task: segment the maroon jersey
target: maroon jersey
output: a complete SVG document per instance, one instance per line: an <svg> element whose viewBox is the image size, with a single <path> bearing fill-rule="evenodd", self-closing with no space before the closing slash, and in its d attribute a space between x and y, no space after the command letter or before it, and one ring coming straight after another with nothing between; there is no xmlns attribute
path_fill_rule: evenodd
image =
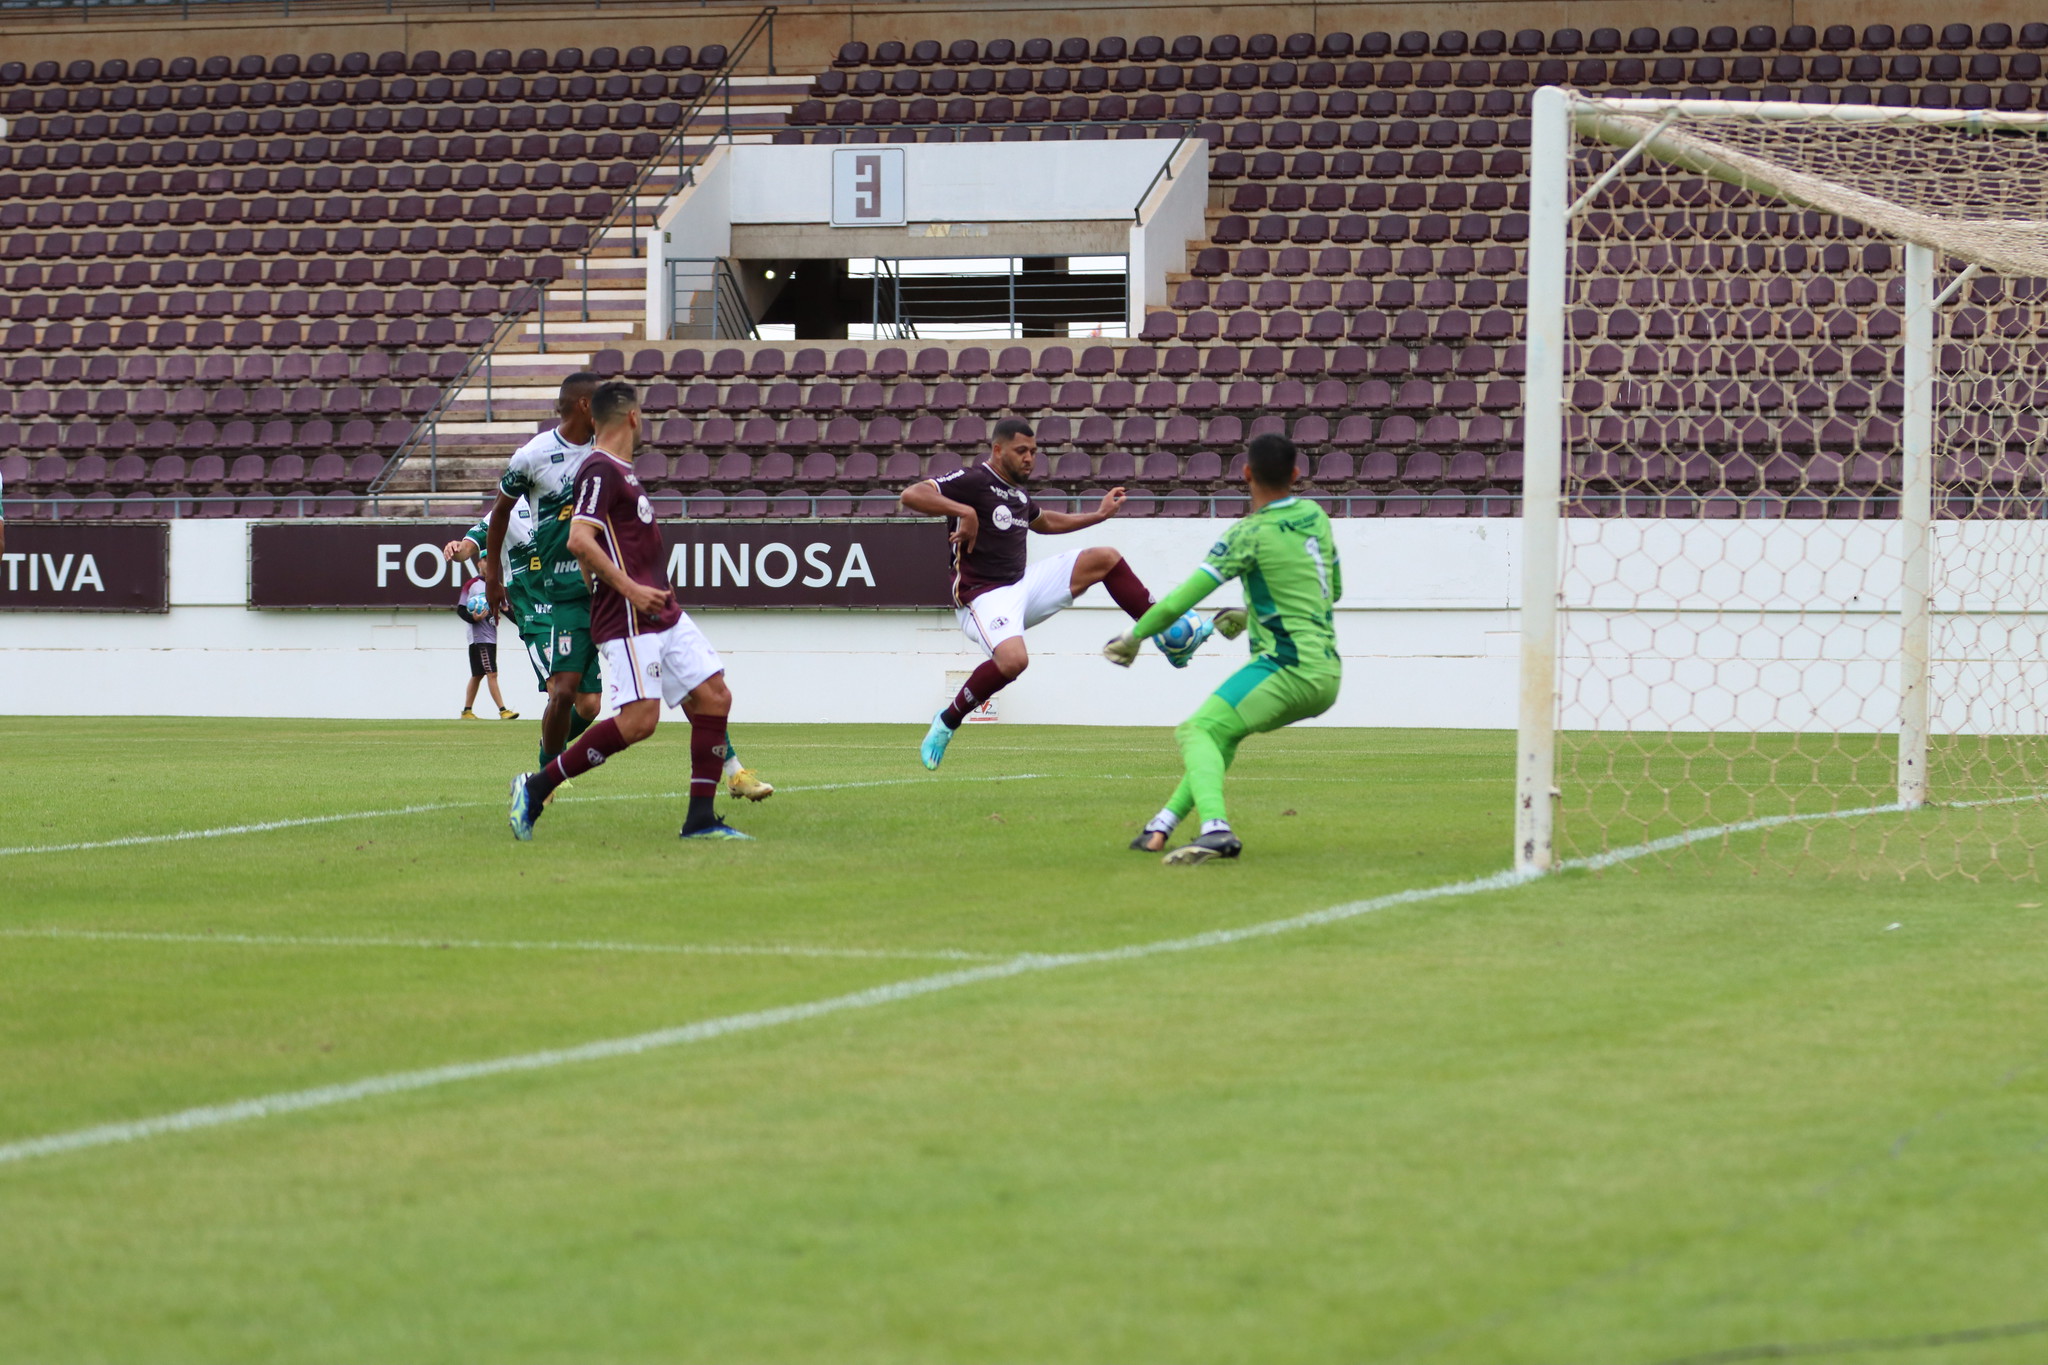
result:
<svg viewBox="0 0 2048 1365"><path fill-rule="evenodd" d="M663 541L652 508L631 468L603 450L593 450L575 475L572 520L593 526L602 552L634 582L666 590L670 588ZM592 638L599 642L665 630L681 617L681 608L672 598L655 614L640 614L615 590L599 579L592 586L590 613Z"/></svg>
<svg viewBox="0 0 2048 1365"><path fill-rule="evenodd" d="M1007 482L985 463L938 477L933 481L947 497L976 511L979 529L972 550L963 554L957 545L953 547L953 597L957 606L966 606L981 593L1021 581L1026 569L1028 527L1041 511L1026 491ZM957 520L948 518L949 534Z"/></svg>

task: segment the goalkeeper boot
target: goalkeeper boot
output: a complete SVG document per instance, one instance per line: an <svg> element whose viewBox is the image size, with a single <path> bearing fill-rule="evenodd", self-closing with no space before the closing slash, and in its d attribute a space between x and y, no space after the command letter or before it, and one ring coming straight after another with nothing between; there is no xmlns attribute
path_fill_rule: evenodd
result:
<svg viewBox="0 0 2048 1365"><path fill-rule="evenodd" d="M1225 608L1216 613L1212 620L1213 632L1227 640L1234 640L1243 634L1248 627L1249 615L1245 608Z"/></svg>
<svg viewBox="0 0 2048 1365"><path fill-rule="evenodd" d="M698 828L680 830L678 838L686 840L732 840L751 841L752 837L730 827L721 819L714 817L711 822Z"/></svg>
<svg viewBox="0 0 2048 1365"><path fill-rule="evenodd" d="M1199 648L1214 632L1215 628L1213 621L1203 620L1191 609L1154 638L1154 642L1175 669L1185 669Z"/></svg>
<svg viewBox="0 0 2048 1365"><path fill-rule="evenodd" d="M1166 854L1162 861L1166 866L1192 866L1217 858L1237 858L1242 850L1242 843L1233 832L1225 828L1204 833L1189 843Z"/></svg>
<svg viewBox="0 0 2048 1365"><path fill-rule="evenodd" d="M533 828L543 810L542 804L533 800L529 791L527 774L519 774L513 778L510 787L510 801L509 822L514 837L521 841L529 841L532 837Z"/></svg>
<svg viewBox="0 0 2048 1365"><path fill-rule="evenodd" d="M955 731L943 721L943 711L935 716L920 747L921 761L927 770L936 770L940 765Z"/></svg>
<svg viewBox="0 0 2048 1365"><path fill-rule="evenodd" d="M732 798L759 802L772 795L776 788L759 778L752 769L741 767L728 775L726 779L727 789Z"/></svg>

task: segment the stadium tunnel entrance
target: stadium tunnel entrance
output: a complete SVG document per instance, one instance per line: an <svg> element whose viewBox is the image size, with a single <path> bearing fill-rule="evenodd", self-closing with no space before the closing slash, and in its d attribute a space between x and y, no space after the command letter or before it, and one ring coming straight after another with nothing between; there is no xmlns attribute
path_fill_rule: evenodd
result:
<svg viewBox="0 0 2048 1365"><path fill-rule="evenodd" d="M1206 143L1110 142L860 145L735 145L715 149L647 235L648 336L670 339L1009 339L1135 335L1147 306L1165 305L1169 272L1186 269L1189 242L1203 238L1208 193Z"/></svg>

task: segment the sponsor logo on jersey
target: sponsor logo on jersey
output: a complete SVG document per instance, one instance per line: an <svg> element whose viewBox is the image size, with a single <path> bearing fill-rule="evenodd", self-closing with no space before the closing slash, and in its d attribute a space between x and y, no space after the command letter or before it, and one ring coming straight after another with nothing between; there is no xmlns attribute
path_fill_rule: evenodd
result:
<svg viewBox="0 0 2048 1365"><path fill-rule="evenodd" d="M636 513L640 521L645 524L651 524L655 518L648 498L643 494L637 499Z"/></svg>
<svg viewBox="0 0 2048 1365"><path fill-rule="evenodd" d="M1012 529L1016 523L1015 518L1007 504L998 504L993 510L992 521L995 528L1000 531L1006 531Z"/></svg>

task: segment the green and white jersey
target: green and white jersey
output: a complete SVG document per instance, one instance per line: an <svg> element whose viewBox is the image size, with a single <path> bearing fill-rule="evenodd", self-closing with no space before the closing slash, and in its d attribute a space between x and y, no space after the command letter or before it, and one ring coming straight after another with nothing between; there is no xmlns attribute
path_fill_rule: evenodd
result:
<svg viewBox="0 0 2048 1365"><path fill-rule="evenodd" d="M535 544L535 522L526 497L514 501L501 551L502 580L521 631L527 631L535 615L532 588L540 563ZM467 532L466 536L477 548L480 554L487 549L489 519L487 515Z"/></svg>
<svg viewBox="0 0 2048 1365"><path fill-rule="evenodd" d="M575 476L594 446L570 444L555 429L532 438L516 452L498 487L508 497L527 499L534 521L534 554L541 560L531 589L536 600L587 607L589 592L579 564L567 549Z"/></svg>
<svg viewBox="0 0 2048 1365"><path fill-rule="evenodd" d="M1338 660L1332 609L1343 593L1341 571L1329 517L1318 504L1295 496L1271 502L1237 522L1210 551L1200 568L1221 583L1241 578L1251 618L1251 651L1256 655L1269 656L1282 666L1335 666Z"/></svg>

